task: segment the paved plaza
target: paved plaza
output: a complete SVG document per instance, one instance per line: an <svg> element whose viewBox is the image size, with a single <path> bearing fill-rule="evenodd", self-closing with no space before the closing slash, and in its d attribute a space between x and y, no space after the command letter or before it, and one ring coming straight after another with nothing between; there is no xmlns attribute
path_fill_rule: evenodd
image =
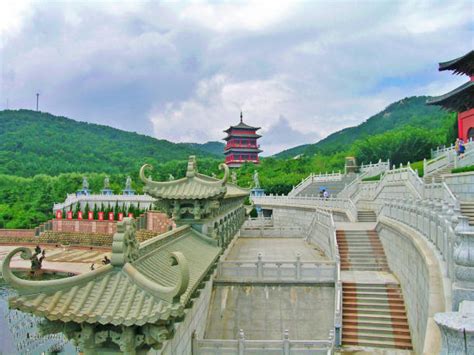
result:
<svg viewBox="0 0 474 355"><path fill-rule="evenodd" d="M301 255L301 261L312 261L329 260L320 249L317 248L314 244L308 243L299 238L271 238L266 237L262 238L238 238L232 249L226 259L230 261L237 260L243 261L252 260L256 260L259 252L263 255L262 259L265 261L279 261L286 260L290 261L295 260L298 253Z"/></svg>
<svg viewBox="0 0 474 355"><path fill-rule="evenodd" d="M112 252L102 249L77 248L65 247L52 247L50 248L46 246L46 257L42 265L44 270L65 272L79 274L90 271L91 264L94 264L95 269L100 268L102 265L101 261L106 254L110 258ZM11 264L13 268L25 269L29 269L31 265L30 260L23 260L18 253L12 260ZM4 246L0 246L0 262L3 262L3 260L10 251L18 247L18 245L14 246ZM26 247L32 248L32 246L30 245Z"/></svg>
<svg viewBox="0 0 474 355"><path fill-rule="evenodd" d="M334 287L326 286L263 286L250 285L246 286L216 286L213 291L205 339L237 339L239 330L243 328L246 339L262 340L260 339L280 340L284 331L288 328L290 338L302 340L313 339L327 339L330 330L333 326L334 310Z"/></svg>

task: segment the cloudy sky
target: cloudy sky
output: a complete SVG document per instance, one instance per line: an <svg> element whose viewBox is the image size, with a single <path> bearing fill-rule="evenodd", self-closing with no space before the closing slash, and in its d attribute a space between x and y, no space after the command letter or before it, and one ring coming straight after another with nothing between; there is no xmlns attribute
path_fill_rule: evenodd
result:
<svg viewBox="0 0 474 355"><path fill-rule="evenodd" d="M177 142L203 142L222 139L224 129L238 121L241 108L247 123L263 127L262 147L267 155L297 145L316 141L341 128L357 124L394 101L413 95L438 95L454 88L467 79L437 72L437 63L462 55L474 48L474 1L264 1L250 2L114 2L0 1L0 108L35 108L35 92L40 92L40 109L55 114L138 132Z"/></svg>

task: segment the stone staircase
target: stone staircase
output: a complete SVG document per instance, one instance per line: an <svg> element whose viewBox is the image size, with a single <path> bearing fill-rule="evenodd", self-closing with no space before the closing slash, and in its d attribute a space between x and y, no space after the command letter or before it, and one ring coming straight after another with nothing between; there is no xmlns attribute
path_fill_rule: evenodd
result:
<svg viewBox="0 0 474 355"><path fill-rule="evenodd" d="M464 216L468 217L470 226L471 225L474 225L474 202L461 202L460 204L461 214Z"/></svg>
<svg viewBox="0 0 474 355"><path fill-rule="evenodd" d="M359 222L376 222L377 218L377 217L374 211L370 210L358 210L357 213L357 217Z"/></svg>
<svg viewBox="0 0 474 355"><path fill-rule="evenodd" d="M389 271L389 270L384 250L377 233L375 230L356 230L348 231L338 230L336 234L341 261L341 270L375 271Z"/></svg>
<svg viewBox="0 0 474 355"><path fill-rule="evenodd" d="M410 332L402 293L398 284L383 284L343 282L343 323L342 344L345 346L355 346L389 348L412 350L412 346Z"/></svg>
<svg viewBox="0 0 474 355"><path fill-rule="evenodd" d="M434 178L435 183L439 183L442 182L442 175L451 173L452 168L453 170L454 165L452 164L448 164L448 165L440 169L436 170L431 173L428 174L423 177L425 183L432 183L433 179Z"/></svg>
<svg viewBox="0 0 474 355"><path fill-rule="evenodd" d="M318 197L321 191L321 187L325 187L332 196L336 196L339 192L343 190L345 186L345 181L328 181L324 182L314 182L309 185L296 195L299 196L313 196Z"/></svg>

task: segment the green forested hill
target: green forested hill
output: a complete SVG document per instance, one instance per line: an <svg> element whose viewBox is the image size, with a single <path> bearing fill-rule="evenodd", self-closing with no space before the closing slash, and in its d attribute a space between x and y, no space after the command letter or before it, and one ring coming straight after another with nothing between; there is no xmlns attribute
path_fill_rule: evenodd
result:
<svg viewBox="0 0 474 355"><path fill-rule="evenodd" d="M176 144L165 140L159 140L148 136L123 131L106 126L76 121L64 117L60 117L45 113L26 110L6 110L0 112L0 174L8 174L27 177L39 174L56 175L60 173L77 172L128 173L137 171L145 161L154 165L173 160L182 160L193 154L199 157L222 157L223 144L216 142L209 142L205 144L185 143Z"/></svg>
<svg viewBox="0 0 474 355"><path fill-rule="evenodd" d="M425 104L429 96L417 96L406 98L391 104L384 110L369 118L358 126L346 128L340 131L334 133L314 144L304 145L292 148L284 151L277 154L276 157L281 158L293 157L302 153L309 155L317 153L328 154L346 150L357 140L362 140L371 136L402 128L406 126L425 128L429 130L440 128L450 129L446 125L452 125L452 120L449 119L450 114L436 106L429 106Z"/></svg>

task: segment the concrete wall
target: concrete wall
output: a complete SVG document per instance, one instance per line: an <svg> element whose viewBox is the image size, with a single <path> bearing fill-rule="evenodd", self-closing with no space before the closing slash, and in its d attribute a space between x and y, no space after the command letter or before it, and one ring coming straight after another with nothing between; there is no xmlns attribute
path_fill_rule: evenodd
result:
<svg viewBox="0 0 474 355"><path fill-rule="evenodd" d="M434 354L439 352L441 338L439 331L433 320L434 313L445 311L448 303L446 293L443 288L444 283L441 271L440 263L431 247L425 239L412 229L404 226L384 216L377 225L377 230L384 248L390 268L400 281L404 297L414 350L418 353L425 353Z"/></svg>
<svg viewBox="0 0 474 355"><path fill-rule="evenodd" d="M443 175L444 180L449 187L453 193L459 200L464 201L474 201L474 172L467 172L465 173L451 174Z"/></svg>
<svg viewBox="0 0 474 355"><path fill-rule="evenodd" d="M183 321L176 325L176 331L172 339L164 343L163 347L161 351L150 351L149 354L174 355L192 355L192 342L193 332L195 336L201 339L203 338L206 325L206 320L210 303L212 288L212 277L210 281L207 282L205 287L201 291L200 296L194 300L193 306L187 310Z"/></svg>

